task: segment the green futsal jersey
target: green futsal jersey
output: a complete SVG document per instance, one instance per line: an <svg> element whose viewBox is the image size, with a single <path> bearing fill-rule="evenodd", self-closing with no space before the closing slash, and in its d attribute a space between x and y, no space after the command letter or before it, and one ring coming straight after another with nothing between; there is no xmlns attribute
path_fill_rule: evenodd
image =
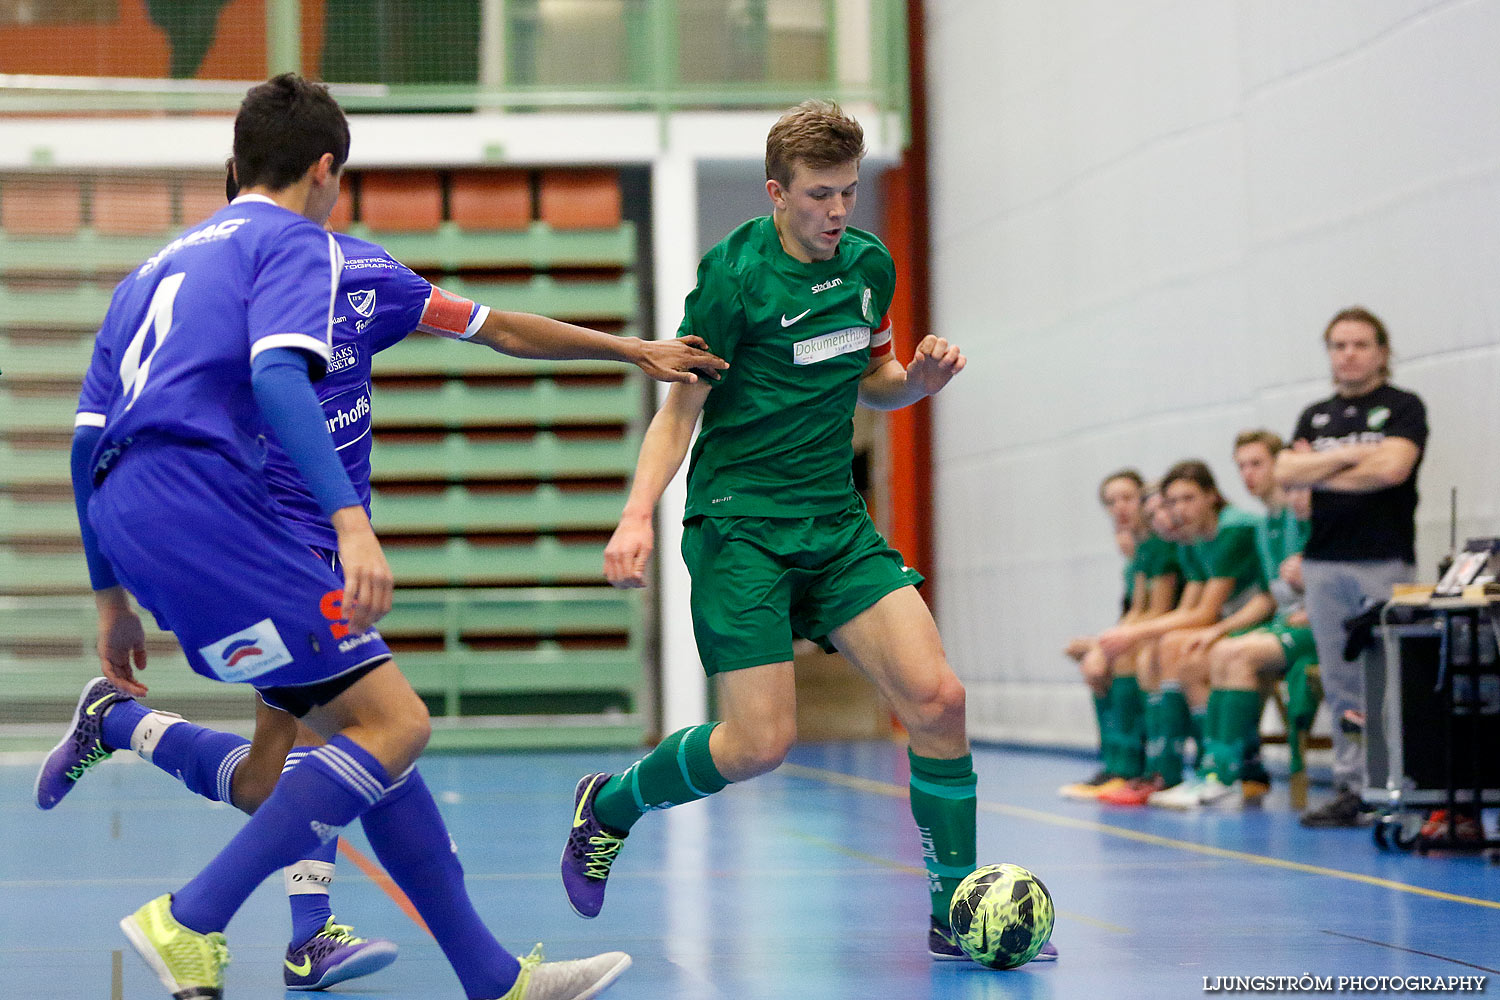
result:
<svg viewBox="0 0 1500 1000"><path fill-rule="evenodd" d="M894 265L888 251L873 234L846 228L833 259L801 263L784 251L770 216L745 222L709 251L700 263L696 287L688 296L679 335L698 335L731 366L708 392L688 474L688 497L684 516L805 517L844 510L854 500L852 422L860 382L872 358L890 352L890 326L887 316L895 285Z"/></svg>
<svg viewBox="0 0 1500 1000"><path fill-rule="evenodd" d="M1305 546L1310 535L1310 523L1297 517L1289 506L1266 515L1261 524L1257 537L1266 586L1278 578L1282 563L1293 555L1300 554Z"/></svg>
<svg viewBox="0 0 1500 1000"><path fill-rule="evenodd" d="M1128 604L1133 597L1136 574L1144 574L1148 582L1162 576L1179 573L1177 546L1153 533L1138 541L1134 556L1125 566L1125 599Z"/></svg>
<svg viewBox="0 0 1500 1000"><path fill-rule="evenodd" d="M1204 580L1228 578L1233 580L1233 587L1222 612L1226 616L1239 608L1262 588L1261 558L1257 541L1257 527L1262 518L1227 504L1219 513L1213 537L1194 542L1189 547L1197 558Z"/></svg>

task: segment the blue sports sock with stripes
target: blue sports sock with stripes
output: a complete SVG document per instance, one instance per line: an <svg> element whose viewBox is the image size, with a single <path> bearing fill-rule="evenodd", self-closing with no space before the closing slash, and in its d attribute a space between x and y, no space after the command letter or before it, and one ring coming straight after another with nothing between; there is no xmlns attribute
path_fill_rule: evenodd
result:
<svg viewBox="0 0 1500 1000"><path fill-rule="evenodd" d="M406 773L379 803L364 814L361 823L378 858L399 887L407 894L444 952L470 998L497 998L508 992L519 974L519 963L493 936L475 911L466 890L463 870L442 818L421 775L414 768Z"/></svg>
<svg viewBox="0 0 1500 1000"><path fill-rule="evenodd" d="M229 803L231 782L234 771L249 751L249 741L239 735L210 729L186 721L175 715L154 710L138 702L130 701L111 706L104 718L104 739L109 746L131 750L172 777L182 781L193 792L212 801Z"/></svg>
<svg viewBox="0 0 1500 1000"><path fill-rule="evenodd" d="M360 816L384 795L390 780L379 761L344 735L336 735L325 745L309 753L299 765L285 774L269 797L233 839L194 879L173 896L172 912L178 921L199 934L223 930L239 907L265 878L277 870L298 861L337 836L340 829Z"/></svg>
<svg viewBox="0 0 1500 1000"><path fill-rule="evenodd" d="M290 944L294 947L303 943L323 928L332 917L329 889L334 874L338 840L336 836L305 855L294 864L286 867L284 877L291 912L292 926ZM288 754L282 774L286 774L306 757L314 748L305 746L295 748Z"/></svg>

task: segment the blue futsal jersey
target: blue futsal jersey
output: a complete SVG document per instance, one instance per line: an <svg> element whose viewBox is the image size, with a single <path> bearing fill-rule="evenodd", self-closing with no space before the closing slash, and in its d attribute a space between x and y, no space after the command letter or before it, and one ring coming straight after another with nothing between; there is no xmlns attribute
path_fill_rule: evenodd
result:
<svg viewBox="0 0 1500 1000"><path fill-rule="evenodd" d="M353 634L343 615L341 580L292 533L269 491L264 471L268 429L252 386L252 360L263 351L289 347L304 353L319 377L329 363L334 300L342 265L340 247L320 227L262 197L244 195L145 262L117 287L81 392L77 426L102 428L94 454L95 482L85 515L117 579L178 638L194 670L218 680L251 683L264 691L320 682L381 663L390 653L376 630Z"/></svg>
<svg viewBox="0 0 1500 1000"><path fill-rule="evenodd" d="M123 280L115 290L82 389L76 425L104 428L93 458L100 472L133 442L151 439L169 440L216 451L242 470L258 473L263 462L265 426L251 389L251 361L266 349L290 347L308 354L316 374L329 363L333 296L341 271L341 254L332 237L305 218L257 194L240 197L163 248Z"/></svg>
<svg viewBox="0 0 1500 1000"><path fill-rule="evenodd" d="M468 339L480 328L490 311L485 307L442 291L392 258L381 246L343 234L333 237L345 257L342 279L334 300L331 353L325 377L314 386L337 451L366 512L370 513L372 400L371 373L372 356L401 341L409 332L418 331L454 339ZM292 462L273 439L268 440L265 470L268 485L294 535L311 547L333 550L338 544L336 534Z"/></svg>

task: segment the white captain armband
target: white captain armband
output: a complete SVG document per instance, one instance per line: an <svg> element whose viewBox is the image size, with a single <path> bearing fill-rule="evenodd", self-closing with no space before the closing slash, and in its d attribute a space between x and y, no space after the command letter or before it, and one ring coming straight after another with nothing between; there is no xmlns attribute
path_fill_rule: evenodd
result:
<svg viewBox="0 0 1500 1000"><path fill-rule="evenodd" d="M416 327L418 331L454 340L466 340L472 337L482 326L489 314L489 307L477 304L470 300L433 286L430 294Z"/></svg>

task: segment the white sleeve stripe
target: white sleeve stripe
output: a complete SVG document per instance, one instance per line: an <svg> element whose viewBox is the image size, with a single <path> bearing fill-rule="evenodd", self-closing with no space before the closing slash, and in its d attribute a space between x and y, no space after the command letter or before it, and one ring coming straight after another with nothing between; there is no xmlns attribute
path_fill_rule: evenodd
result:
<svg viewBox="0 0 1500 1000"><path fill-rule="evenodd" d="M337 301L337 296L344 260L342 251L331 233L326 235L330 252L331 276L331 283L327 319L325 330L325 340L328 352L331 353L332 329ZM328 358L329 353L323 355L325 362Z"/></svg>
<svg viewBox="0 0 1500 1000"><path fill-rule="evenodd" d="M874 331L871 341L871 346L875 348L891 341L892 337L892 331L889 325L883 330Z"/></svg>
<svg viewBox="0 0 1500 1000"><path fill-rule="evenodd" d="M106 414L87 411L80 411L75 415L74 427L94 427L103 428L106 424Z"/></svg>
<svg viewBox="0 0 1500 1000"><path fill-rule="evenodd" d="M331 351L328 343L314 336L298 333L281 333L262 337L251 345L250 358L252 362L260 353L274 348L289 347L300 349L316 355L326 364L330 357Z"/></svg>
<svg viewBox="0 0 1500 1000"><path fill-rule="evenodd" d="M487 319L490 313L490 307L483 305L478 305L475 315L471 320L466 330L458 339L463 340L467 340L475 335L481 328Z"/></svg>

